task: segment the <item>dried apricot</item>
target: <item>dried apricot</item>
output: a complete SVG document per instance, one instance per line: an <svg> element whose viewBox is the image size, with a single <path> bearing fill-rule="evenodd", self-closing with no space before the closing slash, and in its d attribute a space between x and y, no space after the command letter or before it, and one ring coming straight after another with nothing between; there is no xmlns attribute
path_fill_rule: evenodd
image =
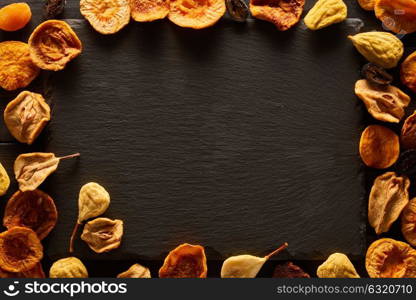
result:
<svg viewBox="0 0 416 300"><path fill-rule="evenodd" d="M402 147L406 149L416 149L416 111L406 119L403 124L401 132L401 136L400 138Z"/></svg>
<svg viewBox="0 0 416 300"><path fill-rule="evenodd" d="M170 5L170 11L168 15L169 20L177 25L182 27L186 27L196 29L202 29L213 25L225 14L226 10L226 6L224 0L171 0Z"/></svg>
<svg viewBox="0 0 416 300"><path fill-rule="evenodd" d="M119 31L129 23L131 13L129 0L80 0L80 9L81 13L88 21L94 29L98 32L102 34L113 34Z"/></svg>
<svg viewBox="0 0 416 300"><path fill-rule="evenodd" d="M15 3L5 6L0 9L0 29L6 31L16 31L23 28L28 24L31 19L32 15L30 7L27 3Z"/></svg>
<svg viewBox="0 0 416 300"><path fill-rule="evenodd" d="M39 69L32 61L30 55L29 45L25 43L17 41L6 41L0 43L0 87L6 90L10 91L28 86L39 74Z"/></svg>
<svg viewBox="0 0 416 300"><path fill-rule="evenodd" d="M414 92L416 92L416 51L415 51L406 58L403 62L401 66L401 80L404 85L405 85Z"/></svg>
<svg viewBox="0 0 416 300"><path fill-rule="evenodd" d="M374 10L376 0L358 0L359 5L365 10L372 11Z"/></svg>
<svg viewBox="0 0 416 300"><path fill-rule="evenodd" d="M68 23L58 20L49 20L42 23L34 30L29 39L30 55L35 64L42 69L56 71L64 69L67 63L79 55L82 51L82 46L81 42L76 34L72 29Z"/></svg>
<svg viewBox="0 0 416 300"><path fill-rule="evenodd" d="M416 198L412 198L409 202L405 208L402 213L401 226L402 233L405 238L411 245L416 246Z"/></svg>
<svg viewBox="0 0 416 300"><path fill-rule="evenodd" d="M43 268L41 263L37 263L35 267L27 271L16 273L9 272L4 270L0 269L0 278L46 278Z"/></svg>
<svg viewBox="0 0 416 300"><path fill-rule="evenodd" d="M284 31L289 29L299 22L301 16L305 5L305 0L250 0L250 9L252 14L255 18L270 22L276 26L278 30Z"/></svg>
<svg viewBox="0 0 416 300"><path fill-rule="evenodd" d="M374 9L377 18L382 21L385 27L392 31L396 33L403 34L409 34L416 31L416 1L412 0L376 0Z"/></svg>
<svg viewBox="0 0 416 300"><path fill-rule="evenodd" d="M134 20L140 22L148 22L160 19L164 19L169 13L169 0L130 0L131 15Z"/></svg>

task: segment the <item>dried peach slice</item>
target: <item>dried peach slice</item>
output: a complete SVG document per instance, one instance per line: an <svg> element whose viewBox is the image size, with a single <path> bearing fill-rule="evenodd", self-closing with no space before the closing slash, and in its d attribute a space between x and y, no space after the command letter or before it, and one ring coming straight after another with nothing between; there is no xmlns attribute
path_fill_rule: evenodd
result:
<svg viewBox="0 0 416 300"><path fill-rule="evenodd" d="M134 20L140 22L149 22L160 19L164 19L169 13L169 0L130 0L131 15Z"/></svg>
<svg viewBox="0 0 416 300"><path fill-rule="evenodd" d="M212 26L225 14L226 10L226 6L224 0L171 0L170 5L170 11L168 16L169 20L177 25L182 27L186 27L196 29L201 29L206 28Z"/></svg>
<svg viewBox="0 0 416 300"><path fill-rule="evenodd" d="M374 9L377 18L382 21L384 25L390 30L396 33L403 34L409 34L416 31L416 1L412 0L376 0Z"/></svg>

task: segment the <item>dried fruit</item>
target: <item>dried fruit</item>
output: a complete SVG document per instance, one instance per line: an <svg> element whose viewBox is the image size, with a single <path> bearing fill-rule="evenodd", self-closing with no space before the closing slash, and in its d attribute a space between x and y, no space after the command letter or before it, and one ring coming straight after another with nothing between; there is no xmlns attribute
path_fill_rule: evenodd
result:
<svg viewBox="0 0 416 300"><path fill-rule="evenodd" d="M401 227L402 233L405 238L410 245L416 246L416 198L412 198L409 202L405 208L402 213L401 222Z"/></svg>
<svg viewBox="0 0 416 300"><path fill-rule="evenodd" d="M28 24L31 19L32 15L30 7L27 3L14 3L3 7L0 10L0 29L7 31L16 31L23 28Z"/></svg>
<svg viewBox="0 0 416 300"><path fill-rule="evenodd" d="M14 227L0 234L0 265L3 270L14 273L27 271L35 267L37 263L39 263L43 256L43 248L38 237L37 237L36 233L29 228L23 227Z"/></svg>
<svg viewBox="0 0 416 300"><path fill-rule="evenodd" d="M275 267L274 272L272 277L275 278L310 278L310 275L303 271L300 267L296 265L291 262L288 262L283 264L279 264Z"/></svg>
<svg viewBox="0 0 416 300"><path fill-rule="evenodd" d="M318 267L317 272L317 276L320 278L360 278L354 266L346 255L341 253L335 253L330 255L326 261Z"/></svg>
<svg viewBox="0 0 416 300"><path fill-rule="evenodd" d="M79 208L79 212L77 221L75 226L71 235L70 241L69 252L72 253L73 249L74 240L79 227L85 220L89 219L94 218L104 213L107 209L110 203L110 197L109 193L105 189L105 188L94 182L91 182L84 185L80 190L78 202Z"/></svg>
<svg viewBox="0 0 416 300"><path fill-rule="evenodd" d="M384 238L376 241L371 244L367 251L366 258L366 270L371 278L416 278L416 250L412 248L408 244L388 238Z"/></svg>
<svg viewBox="0 0 416 300"><path fill-rule="evenodd" d="M399 123L405 113L405 108L409 105L411 98L406 94L396 87L390 85L384 86L371 84L367 79L357 80L355 87L355 93L364 103L368 111L375 119L387 122Z"/></svg>
<svg viewBox="0 0 416 300"><path fill-rule="evenodd" d="M182 27L186 27L196 29L201 29L212 26L225 14L226 8L224 0L170 0L170 11L168 15L169 20L177 25Z"/></svg>
<svg viewBox="0 0 416 300"><path fill-rule="evenodd" d="M78 258L74 257L67 257L54 262L50 269L49 274L50 278L88 278L88 272L86 268L82 262Z"/></svg>
<svg viewBox="0 0 416 300"><path fill-rule="evenodd" d="M409 34L416 31L416 2L413 0L377 0L374 7L375 13L377 18L382 21L385 27L394 32L400 34Z"/></svg>
<svg viewBox="0 0 416 300"><path fill-rule="evenodd" d="M374 10L376 0L358 0L359 5L365 10L371 11Z"/></svg>
<svg viewBox="0 0 416 300"><path fill-rule="evenodd" d="M408 150L401 153L397 162L396 163L395 168L396 172L400 175L404 175L410 177L414 177L416 174L416 150L412 149Z"/></svg>
<svg viewBox="0 0 416 300"><path fill-rule="evenodd" d="M45 0L44 13L45 20L46 19L55 19L61 15L62 15L63 12L65 7L66 1L67 0Z"/></svg>
<svg viewBox="0 0 416 300"><path fill-rule="evenodd" d="M140 22L149 22L154 21L160 19L164 19L168 15L169 11L169 0L130 0L131 15L134 20Z"/></svg>
<svg viewBox="0 0 416 300"><path fill-rule="evenodd" d="M336 23L339 23L343 21L347 18L347 7L345 3L341 0L318 0L312 8L308 13L304 19L304 22L307 27L312 30L316 30L324 28Z"/></svg>
<svg viewBox="0 0 416 300"><path fill-rule="evenodd" d="M30 56L33 61L39 68L47 70L56 71L64 69L67 63L68 63L79 55L82 51L82 44L75 32L72 29L66 22L58 20L49 20L42 23L34 30L29 39L30 52Z"/></svg>
<svg viewBox="0 0 416 300"><path fill-rule="evenodd" d="M362 133L359 147L360 155L364 163L369 167L380 169L384 169L393 165L397 160L399 156L400 150L399 138L393 131L385 127L378 125L370 125Z"/></svg>
<svg viewBox="0 0 416 300"><path fill-rule="evenodd" d="M52 198L47 194L39 190L32 191L24 192L19 191L14 194L7 203L3 220L3 224L6 228L10 229L16 226L29 228L36 232L40 240L44 239L51 231L55 227L57 220L57 212L55 204Z"/></svg>
<svg viewBox="0 0 416 300"><path fill-rule="evenodd" d="M401 145L406 149L416 149L416 111L406 119L403 125L401 132Z"/></svg>
<svg viewBox="0 0 416 300"><path fill-rule="evenodd" d="M80 154L78 153L61 157L57 157L52 153L30 153L22 154L17 157L15 161L14 166L15 177L19 184L19 188L22 192L31 191L35 190L51 173L55 172L58 167L61 160L68 159L80 156Z"/></svg>
<svg viewBox="0 0 416 300"><path fill-rule="evenodd" d="M13 100L9 103L4 111L4 120L6 125L10 132L19 142L31 145L39 135L50 119L50 107L45 101L42 95L26 91L23 91Z"/></svg>
<svg viewBox="0 0 416 300"><path fill-rule="evenodd" d="M365 64L362 70L362 76L368 80L370 82L374 84L383 85L388 85L392 83L393 79L392 75L390 75L387 71L380 67L372 63Z"/></svg>
<svg viewBox="0 0 416 300"><path fill-rule="evenodd" d="M5 195L10 185L10 179L5 169L1 163L0 164L0 196L1 196Z"/></svg>
<svg viewBox="0 0 416 300"><path fill-rule="evenodd" d="M169 253L167 257L165 258L163 266L159 269L159 278L207 278L207 265L205 253L203 246L187 244L186 243L180 245Z"/></svg>
<svg viewBox="0 0 416 300"><path fill-rule="evenodd" d="M398 63L403 55L404 51L404 47L402 42L397 37L390 33L386 32L380 32L375 31L369 32L361 33L348 37L351 41L360 54L364 56L368 61L387 69L396 67Z"/></svg>
<svg viewBox="0 0 416 300"><path fill-rule="evenodd" d="M29 45L25 43L16 41L6 41L0 43L0 87L6 90L10 91L28 86L39 74L39 69L32 61L30 57Z"/></svg>
<svg viewBox="0 0 416 300"><path fill-rule="evenodd" d="M406 58L403 62L401 66L401 80L404 85L405 85L414 92L416 92L416 51L415 51Z"/></svg>
<svg viewBox="0 0 416 300"><path fill-rule="evenodd" d="M368 211L369 224L375 229L376 234L380 234L389 230L393 222L398 219L402 211L409 201L409 194L408 190L410 185L410 180L406 177L399 177L393 172L388 172L376 178L372 187L369 198Z"/></svg>
<svg viewBox="0 0 416 300"><path fill-rule="evenodd" d="M130 19L131 12L129 0L80 0L80 9L81 13L88 21L94 29L98 32L102 34L113 34L119 31L129 23Z"/></svg>
<svg viewBox="0 0 416 300"><path fill-rule="evenodd" d="M119 247L123 234L123 221L119 220L113 220L106 218L98 218L86 223L81 238L83 240L88 244L91 249L97 253L101 253L110 251Z"/></svg>
<svg viewBox="0 0 416 300"><path fill-rule="evenodd" d="M247 19L249 15L249 10L248 6L244 0L225 0L227 11L231 18L236 21L241 22L245 22Z"/></svg>
<svg viewBox="0 0 416 300"><path fill-rule="evenodd" d="M134 264L126 271L117 275L117 278L151 278L151 274L149 269L139 264Z"/></svg>
<svg viewBox="0 0 416 300"><path fill-rule="evenodd" d="M252 14L255 18L270 22L274 24L279 31L285 31L289 29L299 22L301 16L305 5L305 0L250 0L250 10Z"/></svg>
<svg viewBox="0 0 416 300"><path fill-rule="evenodd" d="M221 278L255 278L262 267L269 258L281 252L289 245L285 243L274 251L264 257L259 257L251 255L242 255L234 256L230 257L224 261L221 271Z"/></svg>
<svg viewBox="0 0 416 300"><path fill-rule="evenodd" d="M42 265L41 263L37 263L34 268L31 269L27 271L16 273L9 272L4 270L0 269L0 278L46 278L45 274L43 270Z"/></svg>

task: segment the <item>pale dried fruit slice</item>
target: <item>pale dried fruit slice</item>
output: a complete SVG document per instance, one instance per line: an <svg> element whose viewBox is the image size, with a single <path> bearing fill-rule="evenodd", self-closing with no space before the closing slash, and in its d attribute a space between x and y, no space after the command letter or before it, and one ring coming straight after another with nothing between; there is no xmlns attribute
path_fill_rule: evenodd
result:
<svg viewBox="0 0 416 300"><path fill-rule="evenodd" d="M360 278L354 266L350 260L345 254L341 253L334 253L330 255L326 261L318 267L317 272L317 276L320 278Z"/></svg>
<svg viewBox="0 0 416 300"><path fill-rule="evenodd" d="M88 278L88 272L85 266L82 261L75 257L67 257L54 262L50 269L49 274L50 278Z"/></svg>
<svg viewBox="0 0 416 300"><path fill-rule="evenodd" d="M169 0L130 0L131 15L134 20L140 22L149 22L154 21L160 19L164 19L169 13Z"/></svg>
<svg viewBox="0 0 416 300"><path fill-rule="evenodd" d="M151 274L149 269L139 264L133 264L128 270L117 275L117 278L151 278Z"/></svg>
<svg viewBox="0 0 416 300"><path fill-rule="evenodd" d="M97 253L101 253L110 251L119 247L123 234L123 221L117 219L113 220L106 218L97 218L85 224L81 239L83 240L88 244L91 249Z"/></svg>
<svg viewBox="0 0 416 300"><path fill-rule="evenodd" d="M113 34L119 31L129 23L131 13L129 0L80 0L80 9L81 13L88 21L94 29L98 32L102 34Z"/></svg>

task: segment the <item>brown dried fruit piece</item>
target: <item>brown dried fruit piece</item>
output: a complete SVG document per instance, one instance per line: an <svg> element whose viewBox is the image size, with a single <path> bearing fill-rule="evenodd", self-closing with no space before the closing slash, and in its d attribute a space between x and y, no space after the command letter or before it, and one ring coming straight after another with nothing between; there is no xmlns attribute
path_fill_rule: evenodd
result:
<svg viewBox="0 0 416 300"><path fill-rule="evenodd" d="M359 148L361 158L366 165L373 168L382 169L392 166L398 159L400 152L399 138L393 131L385 127L378 125L369 125L363 132L361 136Z"/></svg>
<svg viewBox="0 0 416 300"><path fill-rule="evenodd" d="M88 21L94 29L98 32L102 34L113 34L119 31L129 23L130 19L131 12L129 0L80 0L80 9L81 13Z"/></svg>
<svg viewBox="0 0 416 300"><path fill-rule="evenodd" d="M274 272L272 277L275 278L310 278L310 275L303 271L300 267L296 265L291 262L287 262L283 264L279 264L275 267Z"/></svg>
<svg viewBox="0 0 416 300"><path fill-rule="evenodd" d="M382 21L385 27L394 32L400 34L409 34L416 31L416 1L412 0L376 0L374 9L377 18Z"/></svg>
<svg viewBox="0 0 416 300"><path fill-rule="evenodd" d="M123 221L119 220L113 220L106 218L98 218L86 223L81 238L83 240L88 244L91 249L97 253L101 253L110 251L119 247L123 234Z"/></svg>
<svg viewBox="0 0 416 300"><path fill-rule="evenodd" d="M411 100L409 96L396 87L390 85L384 86L371 84L368 80L363 79L357 81L355 85L355 93L364 103L368 111L375 119L388 122L399 123L405 113L404 109L408 106Z"/></svg>
<svg viewBox="0 0 416 300"><path fill-rule="evenodd" d="M151 278L151 274L149 269L139 264L133 264L128 270L117 275L117 278Z"/></svg>
<svg viewBox="0 0 416 300"><path fill-rule="evenodd" d="M169 0L130 0L131 15L134 20L140 22L149 22L154 21L160 19L164 19L169 13Z"/></svg>
<svg viewBox="0 0 416 300"><path fill-rule="evenodd" d="M41 243L35 232L29 228L23 227L14 227L0 234L0 265L3 270L14 273L27 271L35 267L43 257L43 248Z"/></svg>
<svg viewBox="0 0 416 300"><path fill-rule="evenodd" d="M27 227L36 232L40 240L44 239L51 231L55 227L57 220L57 212L55 204L52 198L47 194L39 190L35 190L33 191L23 192L19 191L14 194L7 203L3 220L3 224L6 228L10 229L17 226L22 227Z"/></svg>
<svg viewBox="0 0 416 300"><path fill-rule="evenodd" d="M376 234L380 234L389 230L393 222L398 219L402 211L409 201L409 194L408 190L410 185L410 180L406 177L399 177L393 172L388 172L376 178L372 187L369 198L368 211L369 224L375 229Z"/></svg>
<svg viewBox="0 0 416 300"><path fill-rule="evenodd" d="M6 125L10 132L19 142L31 145L39 135L50 119L50 107L45 101L42 95L27 91L23 91L13 100L8 104L4 112L4 120Z"/></svg>
<svg viewBox="0 0 416 300"><path fill-rule="evenodd" d="M16 273L9 272L4 270L0 269L0 278L46 278L43 268L41 263L37 263L35 267L27 271Z"/></svg>
<svg viewBox="0 0 416 300"><path fill-rule="evenodd" d="M205 252L203 247L198 245L193 245L185 243L172 250L165 259L162 267L160 268L159 273L159 278L207 278L207 264L206 259Z"/></svg>
<svg viewBox="0 0 416 300"><path fill-rule="evenodd" d="M401 132L401 145L406 149L416 149L416 111L406 119L403 125Z"/></svg>
<svg viewBox="0 0 416 300"><path fill-rule="evenodd" d="M366 63L368 64L364 65L361 72L363 77L365 78L371 83L384 86L387 85L391 84L393 80L393 76L389 74L386 70L379 66L372 63Z"/></svg>
<svg viewBox="0 0 416 300"><path fill-rule="evenodd" d="M401 66L401 80L404 85L405 85L414 92L416 92L416 51L415 51L406 58L403 62Z"/></svg>
<svg viewBox="0 0 416 300"><path fill-rule="evenodd" d="M0 87L6 90L10 91L28 86L38 75L40 70L31 60L30 55L29 45L25 43L16 41L6 41L0 43Z"/></svg>
<svg viewBox="0 0 416 300"><path fill-rule="evenodd" d="M371 244L367 251L366 258L366 270L371 278L416 278L416 250L406 243L387 238L383 238L376 241Z"/></svg>
<svg viewBox="0 0 416 300"><path fill-rule="evenodd" d="M66 64L78 56L82 51L82 44L75 32L72 29L66 22L58 20L49 20L42 23L34 30L29 39L30 53L31 58L38 67L45 70L58 71L65 68Z"/></svg>
<svg viewBox="0 0 416 300"><path fill-rule="evenodd" d="M202 29L213 25L225 14L226 10L226 6L224 0L170 0L170 11L168 15L169 20L177 25L182 27L186 27L196 29Z"/></svg>
<svg viewBox="0 0 416 300"><path fill-rule="evenodd" d="M416 198L411 199L405 208L402 213L401 223L401 227L402 233L405 238L412 246L416 246Z"/></svg>
<svg viewBox="0 0 416 300"><path fill-rule="evenodd" d="M250 10L252 14L255 18L270 22L274 24L279 31L284 31L289 29L299 22L305 4L305 0L250 0Z"/></svg>

